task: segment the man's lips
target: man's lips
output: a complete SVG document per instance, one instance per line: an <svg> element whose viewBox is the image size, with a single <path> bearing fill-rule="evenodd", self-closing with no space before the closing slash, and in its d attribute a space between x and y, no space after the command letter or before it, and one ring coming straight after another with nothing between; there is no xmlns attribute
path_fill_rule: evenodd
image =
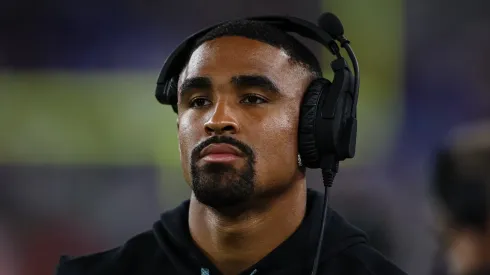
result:
<svg viewBox="0 0 490 275"><path fill-rule="evenodd" d="M228 144L221 143L217 144L212 144L206 147L202 150L199 157L205 161L212 162L228 162L233 161L244 156L244 155L240 150L233 146Z"/></svg>

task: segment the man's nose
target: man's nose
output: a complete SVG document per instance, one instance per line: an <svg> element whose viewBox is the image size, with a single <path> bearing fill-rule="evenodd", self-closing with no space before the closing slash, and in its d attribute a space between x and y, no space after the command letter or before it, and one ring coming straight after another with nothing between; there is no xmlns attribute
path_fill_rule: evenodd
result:
<svg viewBox="0 0 490 275"><path fill-rule="evenodd" d="M225 101L216 105L214 112L208 121L204 124L205 130L208 135L216 135L231 134L233 135L239 132L239 126L231 107L227 105Z"/></svg>

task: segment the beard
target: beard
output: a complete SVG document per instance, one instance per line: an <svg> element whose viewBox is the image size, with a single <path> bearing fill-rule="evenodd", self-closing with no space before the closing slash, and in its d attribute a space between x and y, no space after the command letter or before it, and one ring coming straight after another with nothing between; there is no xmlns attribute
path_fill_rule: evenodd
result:
<svg viewBox="0 0 490 275"><path fill-rule="evenodd" d="M248 202L253 197L255 189L255 157L251 148L244 144L228 136L213 136L196 147L193 151L191 157L191 169L192 183L191 188L197 200L202 203L217 210L223 210L242 206ZM236 147L244 153L246 157L246 162L243 167L237 168L231 164L219 163L209 163L199 166L197 164L201 150L212 143L226 143Z"/></svg>

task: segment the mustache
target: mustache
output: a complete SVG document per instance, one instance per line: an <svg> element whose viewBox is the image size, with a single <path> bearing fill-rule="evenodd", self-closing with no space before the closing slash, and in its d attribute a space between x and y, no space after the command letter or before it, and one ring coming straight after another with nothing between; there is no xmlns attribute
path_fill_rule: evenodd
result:
<svg viewBox="0 0 490 275"><path fill-rule="evenodd" d="M237 148L253 160L255 159L255 156L251 147L240 141L229 136L213 136L198 144L193 150L191 156L192 156L192 160L197 160L199 156L201 151L206 147L212 144L223 143L231 145Z"/></svg>

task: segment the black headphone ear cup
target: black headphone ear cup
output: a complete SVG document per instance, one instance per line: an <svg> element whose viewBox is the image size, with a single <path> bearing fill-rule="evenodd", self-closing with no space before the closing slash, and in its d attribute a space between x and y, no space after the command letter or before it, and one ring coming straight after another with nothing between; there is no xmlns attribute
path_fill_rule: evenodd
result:
<svg viewBox="0 0 490 275"><path fill-rule="evenodd" d="M328 92L331 82L323 77L315 80L310 84L305 93L303 99L300 109L298 143L298 149L303 165L309 168L320 168L320 157L316 142L315 128L316 124L317 114L319 106L319 101L323 92Z"/></svg>

